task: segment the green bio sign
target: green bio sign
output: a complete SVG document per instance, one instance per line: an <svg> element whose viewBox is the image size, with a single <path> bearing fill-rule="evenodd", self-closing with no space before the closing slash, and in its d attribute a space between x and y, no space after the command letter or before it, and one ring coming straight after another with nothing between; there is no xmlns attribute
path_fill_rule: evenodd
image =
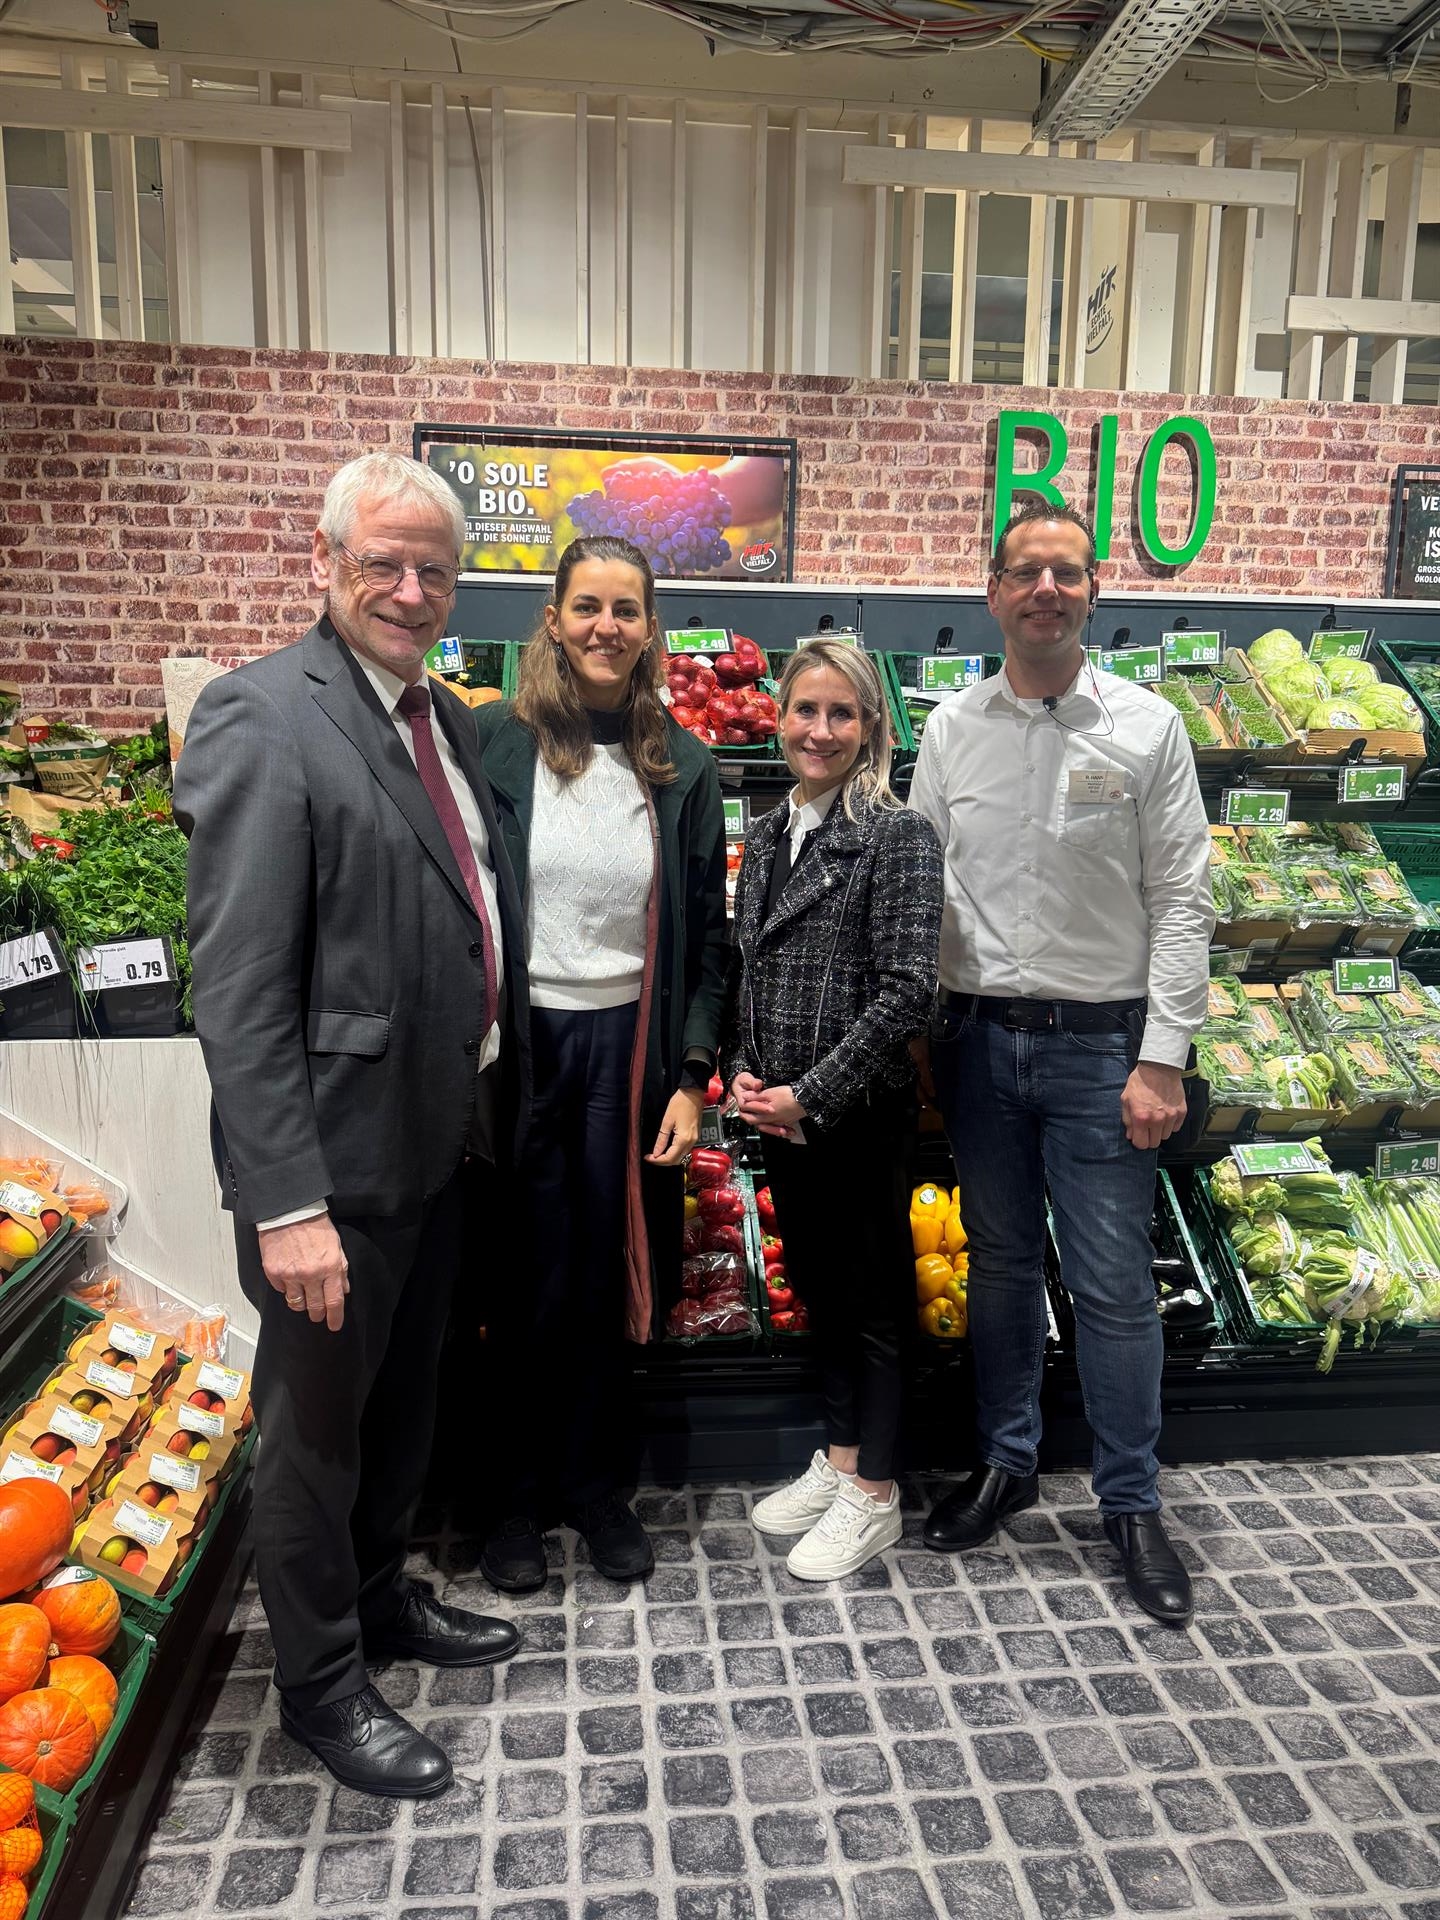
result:
<svg viewBox="0 0 1440 1920"><path fill-rule="evenodd" d="M1246 1144L1232 1148L1231 1153L1242 1176L1280 1176L1313 1172L1319 1167L1309 1147L1303 1142L1283 1142Z"/></svg>
<svg viewBox="0 0 1440 1920"><path fill-rule="evenodd" d="M725 837L731 840L742 840L748 827L750 803L747 797L726 797L722 801Z"/></svg>
<svg viewBox="0 0 1440 1920"><path fill-rule="evenodd" d="M672 654L717 654L729 652L733 649L730 630L694 628L665 632L666 650Z"/></svg>
<svg viewBox="0 0 1440 1920"><path fill-rule="evenodd" d="M1225 636L1223 631L1186 631L1165 632L1161 637L1167 666L1178 668L1190 666L1219 665L1223 655Z"/></svg>
<svg viewBox="0 0 1440 1920"><path fill-rule="evenodd" d="M1161 647L1112 650L1089 649L1088 656L1096 668L1120 678L1143 684L1157 682L1164 678L1164 661Z"/></svg>
<svg viewBox="0 0 1440 1920"><path fill-rule="evenodd" d="M1368 653L1373 630L1335 630L1318 630L1312 633L1308 649L1309 657L1317 660L1340 657L1364 658Z"/></svg>
<svg viewBox="0 0 1440 1920"><path fill-rule="evenodd" d="M1405 796L1405 768L1396 766L1373 767L1347 766L1339 776L1338 798L1343 803L1370 804L1399 802Z"/></svg>
<svg viewBox="0 0 1440 1920"><path fill-rule="evenodd" d="M984 656L931 656L921 658L919 690L925 692L942 692L962 689L976 683L984 677Z"/></svg>
<svg viewBox="0 0 1440 1920"><path fill-rule="evenodd" d="M1287 790L1229 789L1224 792L1222 818L1225 825L1266 826L1280 826L1288 823L1290 796Z"/></svg>
<svg viewBox="0 0 1440 1920"><path fill-rule="evenodd" d="M1137 477L1137 519L1142 549L1155 562L1170 567L1183 567L1196 558L1212 531L1216 502L1217 456L1207 425L1194 416L1177 416L1163 423L1144 445ZM1056 507L1068 504L1059 482L1069 455L1069 437L1063 422L1055 415L1039 410L1001 410L997 420L994 513L995 539L1011 516L1016 494L1036 496ZM1096 558L1110 558L1116 476L1119 415L1106 413L1099 420L1092 485ZM1188 451L1193 474L1190 528L1179 547L1168 546L1159 528L1159 480L1165 454L1177 443ZM1023 431L1041 437L1045 451L1039 467L1018 471L1015 462L1017 438Z"/></svg>
<svg viewBox="0 0 1440 1920"><path fill-rule="evenodd" d="M1380 1144L1376 1149L1374 1167L1375 1176L1381 1179L1413 1177L1423 1175L1440 1176L1440 1139Z"/></svg>
<svg viewBox="0 0 1440 1920"><path fill-rule="evenodd" d="M1333 982L1336 995L1386 994L1398 991L1398 962L1393 958L1357 957L1341 957L1333 962Z"/></svg>

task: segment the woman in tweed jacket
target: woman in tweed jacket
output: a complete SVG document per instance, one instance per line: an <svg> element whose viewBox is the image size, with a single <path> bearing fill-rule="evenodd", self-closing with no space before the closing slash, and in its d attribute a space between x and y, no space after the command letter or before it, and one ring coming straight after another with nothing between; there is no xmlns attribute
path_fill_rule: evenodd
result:
<svg viewBox="0 0 1440 1920"><path fill-rule="evenodd" d="M791 657L780 682L781 743L797 784L787 799L750 829L737 889L726 1077L739 1113L760 1129L786 1271L809 1310L822 1374L828 1443L798 1480L757 1503L752 1520L762 1533L799 1537L786 1564L801 1579L838 1579L900 1538L900 1511L893 1476L902 1395L901 1360L914 1318L907 1151L912 1117L910 1039L926 1031L935 987L943 889L942 851L927 822L900 808L889 787L889 721L877 670L854 646L817 641Z"/></svg>

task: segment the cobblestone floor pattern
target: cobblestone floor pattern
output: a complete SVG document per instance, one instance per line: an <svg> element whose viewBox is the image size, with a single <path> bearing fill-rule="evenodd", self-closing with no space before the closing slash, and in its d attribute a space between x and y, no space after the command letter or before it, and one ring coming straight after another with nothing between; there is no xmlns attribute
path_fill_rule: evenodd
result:
<svg viewBox="0 0 1440 1920"><path fill-rule="evenodd" d="M317 1914L349 1920L1070 1920L1125 1913L1440 1920L1440 1454L1354 1462L1254 1463L1166 1472L1168 1519L1195 1577L1196 1622L1182 1633L1149 1624L1128 1599L1082 1476L1045 1476L1040 1506L963 1560L924 1552L918 1523L940 1483L907 1485L905 1541L892 1554L833 1588L799 1584L747 1523L752 1487L642 1492L636 1505L655 1536L658 1566L643 1590L616 1588L575 1559L573 1535L552 1535L552 1579L539 1595L503 1602L473 1573L474 1541L434 1537L415 1553L416 1573L439 1572L443 1597L521 1620L525 1644L506 1667L451 1673L382 1668L378 1684L453 1755L457 1783L440 1799L407 1806L341 1790L279 1729L266 1630L253 1592L243 1597L215 1690L146 1854L129 1913L238 1919Z"/></svg>

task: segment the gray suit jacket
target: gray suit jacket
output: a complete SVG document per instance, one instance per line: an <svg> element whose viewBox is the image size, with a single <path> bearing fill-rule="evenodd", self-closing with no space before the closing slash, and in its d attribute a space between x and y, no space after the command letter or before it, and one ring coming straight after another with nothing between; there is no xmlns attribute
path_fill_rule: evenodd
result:
<svg viewBox="0 0 1440 1920"><path fill-rule="evenodd" d="M271 1217L323 1196L339 1215L402 1213L442 1188L462 1158L474 1107L485 998L478 917L415 767L348 646L324 617L303 639L210 683L194 706L176 776L175 816L189 837L189 916L195 1019L214 1095L218 1165L225 1203L247 1222ZM477 794L497 881L507 975L500 1113L502 1149L519 1148L528 1114L530 1079L523 912L478 754L471 711L432 681L435 713Z"/></svg>

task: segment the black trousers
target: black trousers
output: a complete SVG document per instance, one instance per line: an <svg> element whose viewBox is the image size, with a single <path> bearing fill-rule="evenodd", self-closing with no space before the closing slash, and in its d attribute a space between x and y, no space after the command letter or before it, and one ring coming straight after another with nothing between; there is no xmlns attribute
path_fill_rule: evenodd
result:
<svg viewBox="0 0 1440 1920"><path fill-rule="evenodd" d="M260 1435L253 1498L253 1525L258 1581L276 1653L275 1684L301 1710L343 1698L368 1684L360 1637L392 1620L406 1594L405 1561L409 1534L426 1476L434 1420L438 1363L459 1251L462 1191L459 1172L433 1200L402 1216L334 1219L350 1267L343 1325L336 1333L291 1309L264 1276L255 1227L235 1223L240 1284L261 1318L252 1396Z"/></svg>
<svg viewBox="0 0 1440 1920"><path fill-rule="evenodd" d="M531 1009L534 1093L526 1152L509 1202L518 1252L511 1284L497 1289L489 1318L489 1366L496 1410L495 1473L504 1483L493 1518L524 1511L548 1526L569 1509L616 1491L628 1451L631 1414L624 1322L628 1084L638 1008L634 1005L581 1012Z"/></svg>
<svg viewBox="0 0 1440 1920"><path fill-rule="evenodd" d="M801 1146L762 1134L764 1159L789 1275L809 1311L826 1410L827 1436L831 1446L859 1446L858 1474L879 1482L892 1477L898 1462L906 1358L913 1349L915 1318L914 1271L908 1217L914 1122L907 1098L878 1091L873 1101L851 1109L824 1132L806 1122L807 1142Z"/></svg>

